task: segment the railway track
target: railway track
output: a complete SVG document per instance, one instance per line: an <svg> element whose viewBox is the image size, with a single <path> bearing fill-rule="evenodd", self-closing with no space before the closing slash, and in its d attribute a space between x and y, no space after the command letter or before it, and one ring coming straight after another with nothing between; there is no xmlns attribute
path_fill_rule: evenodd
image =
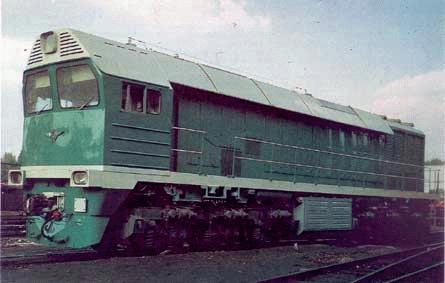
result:
<svg viewBox="0 0 445 283"><path fill-rule="evenodd" d="M25 236L26 232L25 229L26 217L24 213L16 212L2 212L0 215L1 215L0 220L1 225L0 226L0 237L21 237Z"/></svg>
<svg viewBox="0 0 445 283"><path fill-rule="evenodd" d="M360 259L344 263L331 265L291 274L260 281L259 283L310 282L352 282L356 283L375 282L422 282L422 278L429 278L425 282L443 282L444 250L444 242L441 242L420 247L412 248L392 253Z"/></svg>
<svg viewBox="0 0 445 283"><path fill-rule="evenodd" d="M18 255L2 255L0 258L0 262L1 266L22 265L64 262L77 261L84 261L107 258L108 256L101 255L92 249L71 250L46 251L33 251ZM263 248L287 245L298 243L299 245L318 244L322 243L325 244L332 244L337 240L330 238L320 239L294 241L285 241L273 244L271 243L264 246ZM123 253L115 252L112 256L118 257L129 256L127 253ZM181 254L187 252L186 250L171 250L169 253Z"/></svg>
<svg viewBox="0 0 445 283"><path fill-rule="evenodd" d="M81 261L86 261L104 258L95 251L90 249L84 249L82 250L71 250L49 251L45 251L33 252L19 255L1 256L1 266L26 265L33 264L56 263L60 262Z"/></svg>
<svg viewBox="0 0 445 283"><path fill-rule="evenodd" d="M1 266L21 265L38 264L63 262L78 261L85 261L105 258L110 257L101 255L92 249L83 249L79 250L70 249L66 250L32 251L23 254L5 255L3 254L0 259ZM267 248L286 245L295 245L296 242L299 245L324 244L330 245L351 246L343 240L332 238L315 238L313 239L294 240L286 241L282 241L278 243L265 243L261 248ZM401 252L401 255L409 254L423 248L414 248L416 249L411 249ZM115 257L129 256L129 254L124 252L123 253L118 252L111 254ZM169 253L179 254L187 252L187 250L170 250ZM283 281L279 278L271 279L279 281L269 281L272 282L295 282L293 281L286 281L283 276ZM435 244L433 245L428 245L425 247L432 247L439 244ZM352 262L345 265L346 266L352 266ZM384 255L383 258L389 257L392 255ZM325 270L326 266L319 270L321 271ZM213 249L208 249L205 251L209 251ZM359 263L363 260L360 260L356 263ZM364 259L365 264L367 259ZM236 250L242 248L238 247ZM369 258L370 261L373 258Z"/></svg>

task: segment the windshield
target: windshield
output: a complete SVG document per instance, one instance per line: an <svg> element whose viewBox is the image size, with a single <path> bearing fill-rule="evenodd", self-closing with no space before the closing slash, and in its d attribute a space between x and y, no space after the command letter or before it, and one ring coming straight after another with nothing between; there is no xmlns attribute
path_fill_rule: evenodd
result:
<svg viewBox="0 0 445 283"><path fill-rule="evenodd" d="M53 108L51 95L50 82L48 71L44 71L29 75L26 80L25 92L26 98L25 107L27 113L39 113L43 111L51 110Z"/></svg>
<svg viewBox="0 0 445 283"><path fill-rule="evenodd" d="M88 65L79 65L60 68L57 69L57 85L60 102L60 106L63 108L77 108L81 109L85 107L98 105L99 100L97 82L93 72Z"/></svg>

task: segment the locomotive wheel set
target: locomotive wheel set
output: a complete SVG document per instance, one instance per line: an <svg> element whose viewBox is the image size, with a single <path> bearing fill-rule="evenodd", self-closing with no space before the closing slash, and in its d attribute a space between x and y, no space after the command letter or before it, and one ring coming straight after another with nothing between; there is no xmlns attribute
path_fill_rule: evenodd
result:
<svg viewBox="0 0 445 283"><path fill-rule="evenodd" d="M75 248L93 247L106 251L116 248L155 253L170 247L192 248L238 244L248 246L269 242L294 239L300 235L327 233L385 240L407 238L418 239L429 230L426 220L430 204L439 197L423 191L424 134L412 125L357 109L314 98L309 94L288 90L213 67L150 50L142 49L130 43L124 44L70 29L62 29L41 34L33 45L23 80L23 93L25 117L21 169L9 171L9 184L23 186L26 197L27 237L45 245Z"/></svg>

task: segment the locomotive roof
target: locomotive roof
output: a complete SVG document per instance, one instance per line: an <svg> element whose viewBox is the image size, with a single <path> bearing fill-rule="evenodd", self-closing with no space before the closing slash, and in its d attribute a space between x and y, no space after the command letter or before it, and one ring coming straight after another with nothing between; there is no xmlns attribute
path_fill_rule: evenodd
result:
<svg viewBox="0 0 445 283"><path fill-rule="evenodd" d="M71 29L61 29L53 32L59 37L59 47L57 51L51 54L43 54L40 45L40 39L37 39L32 49L28 64L28 69L66 60L85 58L91 58L101 71L111 75L154 84L171 88L171 84L175 83L253 102L333 121L344 124L389 134L393 134L392 129L393 125L378 115L349 106L345 106L315 98L310 95L300 93L263 82L241 75L203 64L187 60L159 52L140 48ZM401 129L418 134L423 134L414 128L406 126Z"/></svg>

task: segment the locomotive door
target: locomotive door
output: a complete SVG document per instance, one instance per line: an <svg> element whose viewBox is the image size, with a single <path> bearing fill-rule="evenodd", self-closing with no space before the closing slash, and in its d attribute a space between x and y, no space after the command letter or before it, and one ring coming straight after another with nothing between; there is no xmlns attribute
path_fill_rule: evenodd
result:
<svg viewBox="0 0 445 283"><path fill-rule="evenodd" d="M112 103L116 105L121 105L117 115L112 115L111 132L111 143L110 147L111 155L111 165L163 170L170 170L171 119L171 90L147 84L141 84L125 81L121 81L121 90L120 103Z"/></svg>

